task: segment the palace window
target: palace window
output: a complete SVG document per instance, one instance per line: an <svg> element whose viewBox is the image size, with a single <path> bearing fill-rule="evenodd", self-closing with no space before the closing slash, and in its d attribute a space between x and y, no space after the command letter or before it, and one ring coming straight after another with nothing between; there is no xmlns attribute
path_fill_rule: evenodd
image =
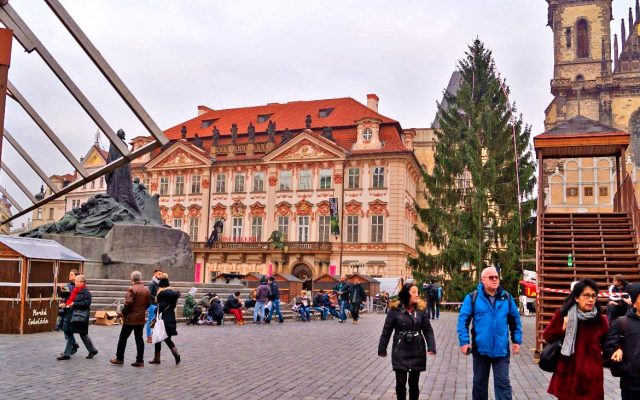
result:
<svg viewBox="0 0 640 400"><path fill-rule="evenodd" d="M566 196L569 197L577 197L578 195L578 188L576 187L570 187L566 188Z"/></svg>
<svg viewBox="0 0 640 400"><path fill-rule="evenodd" d="M289 217L287 216L281 216L279 217L278 218L278 230L282 235L282 240L287 242L288 238L289 222Z"/></svg>
<svg viewBox="0 0 640 400"><path fill-rule="evenodd" d="M286 170L284 171L280 171L279 176L279 190L284 191L290 191L291 189L291 171Z"/></svg>
<svg viewBox="0 0 640 400"><path fill-rule="evenodd" d="M320 189L331 189L332 171L331 169L321 169L320 172Z"/></svg>
<svg viewBox="0 0 640 400"><path fill-rule="evenodd" d="M92 181L91 182L91 189L95 189L95 180L94 180Z"/></svg>
<svg viewBox="0 0 640 400"><path fill-rule="evenodd" d="M604 186L600 186L602 187L599 187L599 196L603 196L604 197L608 196L608 187Z"/></svg>
<svg viewBox="0 0 640 400"><path fill-rule="evenodd" d="M190 230L190 238L192 242L198 240L198 236L199 218L194 217L190 217L190 224L189 228Z"/></svg>
<svg viewBox="0 0 640 400"><path fill-rule="evenodd" d="M253 191L256 192L263 192L264 190L264 173L262 172L255 172L253 176Z"/></svg>
<svg viewBox="0 0 640 400"><path fill-rule="evenodd" d="M201 179L200 175L191 175L191 194L200 194L200 183Z"/></svg>
<svg viewBox="0 0 640 400"><path fill-rule="evenodd" d="M174 218L173 221L173 228L181 230L182 226L182 219L180 218Z"/></svg>
<svg viewBox="0 0 640 400"><path fill-rule="evenodd" d="M298 241L301 242L307 242L309 239L309 216L299 216L298 219Z"/></svg>
<svg viewBox="0 0 640 400"><path fill-rule="evenodd" d="M379 166L373 168L373 180L372 184L373 188L384 188L385 186L385 182L384 167L379 167Z"/></svg>
<svg viewBox="0 0 640 400"><path fill-rule="evenodd" d="M252 216L251 234L252 238L253 238L258 241L262 241L262 236L263 218L258 216L254 216L253 218Z"/></svg>
<svg viewBox="0 0 640 400"><path fill-rule="evenodd" d="M183 195L184 193L184 176L180 175L176 177L175 184L175 189L174 194L177 195Z"/></svg>
<svg viewBox="0 0 640 400"><path fill-rule="evenodd" d="M100 177L99 186L99 188L103 188L104 186L104 177ZM146 186L148 189L148 185L146 183L148 181L148 177L146 180L145 178L145 188Z"/></svg>
<svg viewBox="0 0 640 400"><path fill-rule="evenodd" d="M371 220L371 242L378 243L383 242L384 222L384 215L372 215Z"/></svg>
<svg viewBox="0 0 640 400"><path fill-rule="evenodd" d="M160 184L159 193L161 196L166 195L168 195L168 187L169 183L168 181L168 177L161 177L160 180Z"/></svg>
<svg viewBox="0 0 640 400"><path fill-rule="evenodd" d="M257 120L258 123L263 123L268 121L269 119L273 114L265 114L261 115L258 115Z"/></svg>
<svg viewBox="0 0 640 400"><path fill-rule="evenodd" d="M242 237L243 219L242 217L233 217L232 224L232 235L234 238L238 238Z"/></svg>
<svg viewBox="0 0 640 400"><path fill-rule="evenodd" d="M208 120L203 120L201 126L201 128L207 128L213 125L214 121L215 120L212 119Z"/></svg>
<svg viewBox="0 0 640 400"><path fill-rule="evenodd" d="M226 178L225 174L217 174L216 179L216 193L226 193Z"/></svg>
<svg viewBox="0 0 640 400"><path fill-rule="evenodd" d="M319 118L325 118L329 116L334 109L335 108L327 108L323 109L320 109L318 114Z"/></svg>
<svg viewBox="0 0 640 400"><path fill-rule="evenodd" d="M365 128L362 133L363 140L366 141L370 141L372 138L372 132L370 128Z"/></svg>
<svg viewBox="0 0 640 400"><path fill-rule="evenodd" d="M349 168L348 171L348 188L351 189L359 189L360 185L360 173L359 168Z"/></svg>
<svg viewBox="0 0 640 400"><path fill-rule="evenodd" d="M587 187L584 187L584 195L585 197L590 196L592 197L593 195L593 187L589 187L591 186Z"/></svg>
<svg viewBox="0 0 640 400"><path fill-rule="evenodd" d="M234 192L244 192L245 190L245 178L244 174L240 173L239 173L235 175L234 190Z"/></svg>
<svg viewBox="0 0 640 400"><path fill-rule="evenodd" d="M43 213L42 208L38 208L37 211L36 219L38 220L42 220L43 218Z"/></svg>
<svg viewBox="0 0 640 400"><path fill-rule="evenodd" d="M359 220L358 216L347 216L347 242L351 242L353 243L358 242L359 226Z"/></svg>
<svg viewBox="0 0 640 400"><path fill-rule="evenodd" d="M577 58L585 58L589 57L589 47L588 28L588 24L586 20L582 19L577 23Z"/></svg>
<svg viewBox="0 0 640 400"><path fill-rule="evenodd" d="M146 177L143 181L143 183L148 193L150 193L150 178ZM100 187L102 188L103 186L103 178L101 177Z"/></svg>
<svg viewBox="0 0 640 400"><path fill-rule="evenodd" d="M53 220L54 218L54 208L49 208L49 214L48 218L49 220Z"/></svg>
<svg viewBox="0 0 640 400"><path fill-rule="evenodd" d="M328 216L319 216L318 221L319 231L318 240L321 242L329 242L330 232L330 216L326 215Z"/></svg>
<svg viewBox="0 0 640 400"><path fill-rule="evenodd" d="M310 170L301 170L299 173L299 180L298 189L301 190L309 190L312 188L311 185L311 180L312 176Z"/></svg>

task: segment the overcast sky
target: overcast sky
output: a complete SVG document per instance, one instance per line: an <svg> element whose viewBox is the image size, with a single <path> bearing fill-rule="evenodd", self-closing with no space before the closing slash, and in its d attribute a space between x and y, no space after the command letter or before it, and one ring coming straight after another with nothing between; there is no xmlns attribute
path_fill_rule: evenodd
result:
<svg viewBox="0 0 640 400"><path fill-rule="evenodd" d="M196 115L198 105L221 109L281 102L350 96L366 104L366 93L376 93L380 98L379 112L400 122L403 128L430 127L439 100L457 63L470 43L478 36L493 52L499 72L506 78L518 110L536 134L543 131L544 110L550 101L549 83L553 69L552 33L547 24L547 3L543 0L398 0L282 1L266 0L244 1L180 0L62 0L62 3L161 128L166 129ZM44 3L39 0L9 0L12 5L115 130L122 127L130 138L146 133ZM14 39L10 79L79 159L93 143L97 129L35 52L28 55ZM13 101L8 99L5 126L24 147L28 147L48 175L74 171L39 129ZM35 193L41 182L5 140L2 158ZM617 33L620 17L625 17L632 0L615 0L612 27ZM23 205L30 204L3 172L0 181Z"/></svg>

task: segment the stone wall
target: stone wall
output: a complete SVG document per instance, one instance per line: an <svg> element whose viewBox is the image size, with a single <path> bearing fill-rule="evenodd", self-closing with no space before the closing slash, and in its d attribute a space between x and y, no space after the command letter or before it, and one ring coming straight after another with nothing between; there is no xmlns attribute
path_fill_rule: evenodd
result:
<svg viewBox="0 0 640 400"><path fill-rule="evenodd" d="M90 278L129 279L131 271L138 270L146 277L151 276L155 269L161 269L168 273L171 280L184 281L192 281L194 277L194 267L193 256L188 235L181 231L164 227L119 224L114 226L105 238L94 238L77 236L52 234L44 235L43 238L54 240L80 254L89 260L85 263L85 274Z"/></svg>

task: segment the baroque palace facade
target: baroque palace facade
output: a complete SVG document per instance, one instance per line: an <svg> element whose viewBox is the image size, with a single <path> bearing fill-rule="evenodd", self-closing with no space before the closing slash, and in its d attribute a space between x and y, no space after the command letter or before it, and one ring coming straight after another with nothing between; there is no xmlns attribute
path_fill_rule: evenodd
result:
<svg viewBox="0 0 640 400"><path fill-rule="evenodd" d="M415 254L415 234L412 228L418 219L413 206L421 179L420 164L413 150L416 129L403 130L398 122L378 113L378 96L369 94L365 105L351 98L273 103L261 106L219 110L199 106L197 116L165 131L171 142L131 163L133 177L143 182L151 194L158 194L162 217L165 224L190 234L196 265L196 281L208 281L221 273L286 273L305 279L315 278L326 273L342 275L356 272L381 277L410 277L412 272L407 269L407 256ZM62 202L67 211L103 189L97 181L73 192ZM86 167L104 165L104 151L96 143L83 159ZM219 240L209 248L205 244L217 221L223 222ZM149 137L134 137L130 143L135 150L149 141ZM268 241L274 231L282 233L282 246L275 246Z"/></svg>
<svg viewBox="0 0 640 400"><path fill-rule="evenodd" d="M631 144L624 159L617 162L624 162L638 193L640 173L640 79L640 4L635 1L635 12L630 6L628 16L621 17L619 34L611 36L612 0L548 0L547 24L553 30L554 62L554 75L551 81L551 92L554 97L545 111L545 129L551 132L565 124L579 129L583 127L586 134L590 129L619 130L631 133ZM615 176L616 160L608 157L594 157L551 160L545 160L544 171L545 202L548 212L583 212L612 211L617 185ZM618 0L629 2L629 6L633 5L632 0Z"/></svg>

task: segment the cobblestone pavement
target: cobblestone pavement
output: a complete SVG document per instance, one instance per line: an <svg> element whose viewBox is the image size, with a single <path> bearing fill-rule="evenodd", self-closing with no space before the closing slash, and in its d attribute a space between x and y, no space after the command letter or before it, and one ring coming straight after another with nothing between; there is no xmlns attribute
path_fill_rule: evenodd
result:
<svg viewBox="0 0 640 400"><path fill-rule="evenodd" d="M289 321L283 324L236 326L227 322L224 326L178 326L179 335L174 340L182 354L182 363L176 367L168 349L163 346L162 365L147 365L143 368L131 368L135 352L133 337L129 340L124 366L112 366L107 361L114 356L120 326L91 326L90 335L100 352L94 359L87 361L84 347L69 361L58 361L54 358L63 350L63 335L56 332L22 336L0 335L0 399L61 399L72 398L101 399L280 399L393 399L395 382L389 358L377 358L377 345L384 318L381 314L363 315L357 326L350 323L339 324L334 320L305 323ZM421 399L469 399L471 391L472 366L471 358L460 355L455 330L457 314L444 312L439 320L433 321L438 349L437 357L429 357L427 371L421 375ZM515 399L549 399L545 391L551 374L542 372L532 361L534 317L523 318L525 337L522 354L512 357L511 376ZM605 371L605 390L608 399L619 398L618 380ZM146 344L145 359L153 357L153 347Z"/></svg>

